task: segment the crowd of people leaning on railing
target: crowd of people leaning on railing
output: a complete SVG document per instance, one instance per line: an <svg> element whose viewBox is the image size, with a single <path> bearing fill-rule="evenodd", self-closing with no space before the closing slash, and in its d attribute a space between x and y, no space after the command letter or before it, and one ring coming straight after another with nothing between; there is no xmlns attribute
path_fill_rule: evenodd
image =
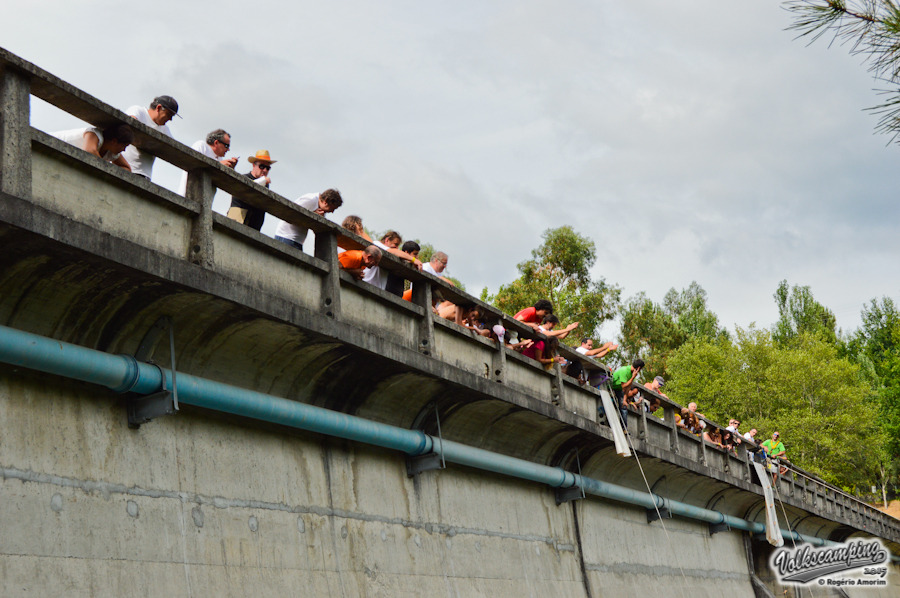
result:
<svg viewBox="0 0 900 598"><path fill-rule="evenodd" d="M589 367L591 361L567 360L559 355L559 342L579 327L578 321L562 326L549 300L542 299L515 314L514 319L533 330L533 338L521 338L497 320L489 322L483 309L474 303L460 305L444 299L437 292L431 306L433 313L536 361L549 371L558 363L562 371L584 385L610 388L615 396L625 432L629 411L656 414L662 407L664 379L659 375L640 389L635 382L645 363L640 359L612 371L611 377L606 369ZM342 269L355 278L408 301L412 300L413 288L403 276L379 266L385 252L452 285L452 281L442 275L448 263L448 254L437 250L424 265L419 259L420 245L414 241L403 242L401 235L392 229L376 240L367 233L359 216L351 215L342 220L342 227L370 244L359 250L360 243L339 240L338 258ZM106 128L86 127L53 133L58 138L136 175L150 180L155 156L134 145L134 132L128 125L120 123ZM757 445L755 428L742 435L738 431L741 422L732 418L724 429L704 419L693 402L674 414L676 426L725 451L733 452L743 443L753 452L774 460L786 462L784 445L775 431L770 439ZM173 137L166 123L178 115L179 105L170 95L155 97L148 107L132 106L125 113L165 136ZM237 168L237 158L225 158L231 147L231 135L223 129L216 129L192 145L193 149L229 168ZM293 201L297 206L323 216L339 208L344 201L336 189L304 195ZM226 217L260 232L266 215L264 210L233 198ZM251 168L245 175L254 183L268 188L271 182L269 175L275 162L267 150L260 150L248 158ZM275 232L274 240L302 251L308 231L306 227L279 220ZM601 358L619 347L606 341L595 348L593 339L585 336L575 351L586 358ZM188 175L185 171L178 192L186 194ZM774 471L784 473L784 466L779 462Z"/></svg>

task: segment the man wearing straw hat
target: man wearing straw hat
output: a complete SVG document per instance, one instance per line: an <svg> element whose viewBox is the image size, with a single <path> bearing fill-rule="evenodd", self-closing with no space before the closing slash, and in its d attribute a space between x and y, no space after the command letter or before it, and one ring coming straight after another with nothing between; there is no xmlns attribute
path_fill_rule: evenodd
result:
<svg viewBox="0 0 900 598"><path fill-rule="evenodd" d="M228 217L259 231L263 224L266 211L252 206L232 197L232 202L227 214ZM244 174L255 182L268 188L271 182L269 175L271 167L276 161L271 159L268 150L258 150L254 156L247 157L252 166L251 172Z"/></svg>

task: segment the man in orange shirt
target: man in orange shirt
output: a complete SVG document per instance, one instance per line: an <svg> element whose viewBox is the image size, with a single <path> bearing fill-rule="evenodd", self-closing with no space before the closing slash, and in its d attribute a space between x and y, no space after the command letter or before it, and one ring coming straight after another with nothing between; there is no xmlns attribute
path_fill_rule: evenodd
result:
<svg viewBox="0 0 900 598"><path fill-rule="evenodd" d="M364 270L378 265L380 261L382 254L380 249L374 245L370 245L363 250L353 250L345 251L339 255L339 260L342 268L360 281L363 277Z"/></svg>

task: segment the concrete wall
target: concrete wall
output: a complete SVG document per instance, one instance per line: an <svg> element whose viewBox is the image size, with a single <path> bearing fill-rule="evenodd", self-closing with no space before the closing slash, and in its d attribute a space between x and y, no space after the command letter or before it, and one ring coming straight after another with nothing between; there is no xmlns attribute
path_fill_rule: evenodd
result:
<svg viewBox="0 0 900 598"><path fill-rule="evenodd" d="M648 526L642 510L592 500L556 505L552 492L544 487L454 467L407 478L402 455L345 442L243 426L199 413L185 413L155 421L134 431L128 428L121 400L110 392L85 385L7 368L0 372L0 540L0 595L5 596L423 596L643 596L655 584L692 587L691 596L719 596L723 590L750 596L748 572L739 534L709 535L703 525L684 521L667 521L668 537L658 523Z"/></svg>

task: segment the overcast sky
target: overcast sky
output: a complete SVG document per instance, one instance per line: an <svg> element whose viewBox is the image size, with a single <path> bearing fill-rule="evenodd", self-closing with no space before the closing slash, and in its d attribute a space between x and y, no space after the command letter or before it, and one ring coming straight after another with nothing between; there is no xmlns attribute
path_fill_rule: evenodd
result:
<svg viewBox="0 0 900 598"><path fill-rule="evenodd" d="M789 14L774 0L668 0L442 3L421 1L260 3L63 1L18 2L0 23L0 45L114 106L147 105L155 95L168 94L178 99L184 119L171 124L175 138L190 145L218 126L232 133L232 154L240 156L239 172L249 171L248 156L267 148L275 160L272 189L289 198L335 186L346 199L333 220L357 213L372 230L398 229L404 237L425 240L450 254L449 271L474 294L513 280L546 228L568 224L595 241L599 256L593 274L623 287L623 298L642 291L659 302L669 287L684 288L694 279L708 291L710 305L725 326L769 325L778 317L772 295L780 279L811 287L817 299L835 312L842 329L854 329L864 302L886 294L900 300L898 148L872 132L877 119L861 110L879 101L865 66L844 47L793 40ZM72 117L33 101L33 125L49 131L79 126ZM153 180L176 189L180 171L157 162ZM268 216L263 232L273 234L275 222ZM220 196L215 207L224 213L228 200Z"/></svg>

